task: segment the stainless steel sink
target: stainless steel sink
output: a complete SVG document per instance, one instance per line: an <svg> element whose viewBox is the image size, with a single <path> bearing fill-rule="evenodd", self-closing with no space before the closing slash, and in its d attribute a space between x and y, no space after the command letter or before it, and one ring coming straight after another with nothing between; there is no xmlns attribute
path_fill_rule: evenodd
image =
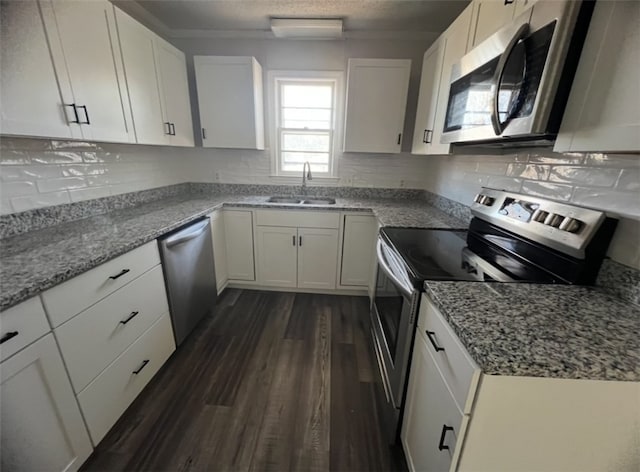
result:
<svg viewBox="0 0 640 472"><path fill-rule="evenodd" d="M292 197L271 196L267 201L267 202L272 203L281 203L298 204L302 203L302 199L293 197Z"/></svg>
<svg viewBox="0 0 640 472"><path fill-rule="evenodd" d="M333 198L308 198L303 201L303 204L324 205L331 205L336 204L336 200Z"/></svg>

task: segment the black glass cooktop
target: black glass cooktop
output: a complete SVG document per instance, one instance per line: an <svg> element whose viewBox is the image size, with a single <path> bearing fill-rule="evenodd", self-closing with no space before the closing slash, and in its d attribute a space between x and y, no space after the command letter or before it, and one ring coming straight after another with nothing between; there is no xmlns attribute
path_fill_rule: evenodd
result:
<svg viewBox="0 0 640 472"><path fill-rule="evenodd" d="M384 238L402 258L417 281L435 280L473 281L478 280L474 275L467 272L462 263L462 251L467 245L466 240L467 230L450 230L407 228L383 228L380 233Z"/></svg>

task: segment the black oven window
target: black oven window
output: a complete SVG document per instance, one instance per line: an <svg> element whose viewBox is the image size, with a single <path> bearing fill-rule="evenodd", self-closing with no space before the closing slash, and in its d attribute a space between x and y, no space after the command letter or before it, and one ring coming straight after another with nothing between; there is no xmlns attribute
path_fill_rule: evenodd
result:
<svg viewBox="0 0 640 472"><path fill-rule="evenodd" d="M390 279L386 276L381 269L378 273L375 300L375 306L381 322L382 328L389 352L394 362L398 338L399 327L402 314L404 299L403 295L398 291Z"/></svg>

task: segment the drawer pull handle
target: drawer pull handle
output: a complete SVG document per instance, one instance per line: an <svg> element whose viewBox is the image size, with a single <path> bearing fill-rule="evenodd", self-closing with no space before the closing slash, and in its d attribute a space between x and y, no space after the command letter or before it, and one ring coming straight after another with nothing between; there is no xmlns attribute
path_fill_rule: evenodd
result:
<svg viewBox="0 0 640 472"><path fill-rule="evenodd" d="M20 333L17 331L13 331L7 333L0 338L0 344L1 344L17 336Z"/></svg>
<svg viewBox="0 0 640 472"><path fill-rule="evenodd" d="M128 269L123 269L120 273L114 276L110 276L109 279L114 280L115 280L129 272L131 271Z"/></svg>
<svg viewBox="0 0 640 472"><path fill-rule="evenodd" d="M434 348L436 352L442 351L446 350L442 347L438 346L435 339L435 335L436 333L432 331L426 330L425 332L427 336Z"/></svg>
<svg viewBox="0 0 640 472"><path fill-rule="evenodd" d="M132 373L136 375L140 373L146 366L150 361L148 360L144 360L142 363L142 364L138 369L133 371Z"/></svg>
<svg viewBox="0 0 640 472"><path fill-rule="evenodd" d="M444 444L446 436L447 431L453 431L454 429L455 428L445 425L443 425L443 426L438 447L439 450L441 451L450 449L449 446Z"/></svg>
<svg viewBox="0 0 640 472"><path fill-rule="evenodd" d="M139 312L137 311L133 311L128 318L125 319L120 321L120 324L126 325L126 324L139 314Z"/></svg>

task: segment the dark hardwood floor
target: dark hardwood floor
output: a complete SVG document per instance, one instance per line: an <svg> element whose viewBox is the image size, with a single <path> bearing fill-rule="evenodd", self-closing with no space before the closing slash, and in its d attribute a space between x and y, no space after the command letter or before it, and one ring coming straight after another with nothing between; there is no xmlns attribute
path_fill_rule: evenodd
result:
<svg viewBox="0 0 640 472"><path fill-rule="evenodd" d="M106 436L83 467L85 471L165 470L178 471L382 471L407 469L400 448L389 445L381 423L380 407L384 399L380 388L375 355L371 348L367 298L226 289L219 302L215 314L206 318L172 357Z"/></svg>

